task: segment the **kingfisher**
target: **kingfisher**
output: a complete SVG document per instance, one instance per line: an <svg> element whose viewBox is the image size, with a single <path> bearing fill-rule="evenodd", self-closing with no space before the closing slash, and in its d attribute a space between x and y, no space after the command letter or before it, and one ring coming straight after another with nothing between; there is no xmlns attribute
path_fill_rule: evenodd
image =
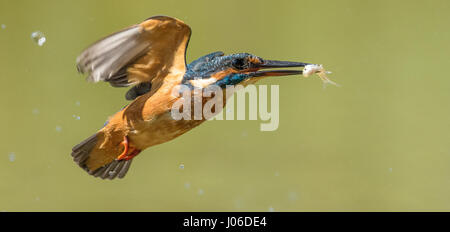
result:
<svg viewBox="0 0 450 232"><path fill-rule="evenodd" d="M242 53L226 55L222 52L215 52L201 57L189 64L186 64L186 52L191 34L191 28L181 20L166 16L154 16L138 24L134 25L112 34L94 43L82 52L77 59L77 68L79 72L87 75L86 79L91 82L107 82L114 87L130 87L125 97L132 102L109 118L105 125L93 135L72 148L72 156L74 161L89 174L104 179L124 178L132 162L139 153L147 148L170 141L199 125L207 119L203 118L198 120L174 119L171 114L171 110L175 102L185 95L173 94L182 86L188 86L188 90L192 92L214 86L225 90L227 86L245 85L252 84L265 77L295 75L302 74L302 70L282 69L278 68L288 68L301 67L305 68L310 63L269 60L247 53Z"/></svg>

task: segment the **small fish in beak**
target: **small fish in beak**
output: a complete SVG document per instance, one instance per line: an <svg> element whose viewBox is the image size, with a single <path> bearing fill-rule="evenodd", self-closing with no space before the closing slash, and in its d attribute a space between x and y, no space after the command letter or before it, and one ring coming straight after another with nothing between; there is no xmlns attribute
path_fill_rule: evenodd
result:
<svg viewBox="0 0 450 232"><path fill-rule="evenodd" d="M309 64L305 66L303 70L303 76L305 77L309 77L310 75L317 74L324 84L332 84L336 86L338 86L340 85L330 80L327 76L327 74L331 74L331 72L330 71L326 71L323 67L323 65L313 64Z"/></svg>

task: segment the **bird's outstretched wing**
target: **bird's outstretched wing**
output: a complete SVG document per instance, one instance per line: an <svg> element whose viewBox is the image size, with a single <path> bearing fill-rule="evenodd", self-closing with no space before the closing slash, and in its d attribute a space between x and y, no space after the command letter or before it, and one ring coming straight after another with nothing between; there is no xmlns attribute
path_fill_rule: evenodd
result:
<svg viewBox="0 0 450 232"><path fill-rule="evenodd" d="M177 19L165 16L154 16L139 24L130 27L106 37L95 43L82 52L82 53L77 59L77 67L79 72L88 74L87 80L95 82L104 81L108 82L115 87L124 87L135 84L144 83L146 87L150 86L156 82L161 82L167 74L172 71L177 71L184 72L186 68L185 54L191 33L190 27L183 22Z"/></svg>

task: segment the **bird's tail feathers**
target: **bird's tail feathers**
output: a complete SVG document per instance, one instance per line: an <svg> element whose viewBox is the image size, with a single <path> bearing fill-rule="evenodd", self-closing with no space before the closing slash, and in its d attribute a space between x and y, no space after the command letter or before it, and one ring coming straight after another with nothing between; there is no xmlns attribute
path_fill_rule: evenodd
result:
<svg viewBox="0 0 450 232"><path fill-rule="evenodd" d="M97 133L92 136L86 139L74 147L72 149L72 156L74 161L83 169L91 175L105 179L123 178L126 174L131 164L132 159L128 160L113 160L106 164L96 169L92 170L88 167L87 163L91 157L91 154L96 153L102 152L102 150L97 146L101 136L98 136L99 133Z"/></svg>

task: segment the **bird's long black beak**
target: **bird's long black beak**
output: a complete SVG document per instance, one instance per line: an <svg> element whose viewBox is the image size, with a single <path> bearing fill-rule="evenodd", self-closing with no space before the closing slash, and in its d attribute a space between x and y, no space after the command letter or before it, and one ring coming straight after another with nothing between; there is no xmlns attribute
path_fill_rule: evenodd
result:
<svg viewBox="0 0 450 232"><path fill-rule="evenodd" d="M303 67L309 64L310 63L296 62L287 61L267 60L262 60L262 62L258 64L255 64L255 68L262 69L282 68L297 67ZM293 75L297 75L302 74L302 70L287 70L281 69L283 70L262 70L252 73L252 76L280 76Z"/></svg>
<svg viewBox="0 0 450 232"><path fill-rule="evenodd" d="M293 67L303 67L309 64L310 63L296 62L286 61L268 60L263 60L261 64L259 64L259 67L262 68L276 68Z"/></svg>

